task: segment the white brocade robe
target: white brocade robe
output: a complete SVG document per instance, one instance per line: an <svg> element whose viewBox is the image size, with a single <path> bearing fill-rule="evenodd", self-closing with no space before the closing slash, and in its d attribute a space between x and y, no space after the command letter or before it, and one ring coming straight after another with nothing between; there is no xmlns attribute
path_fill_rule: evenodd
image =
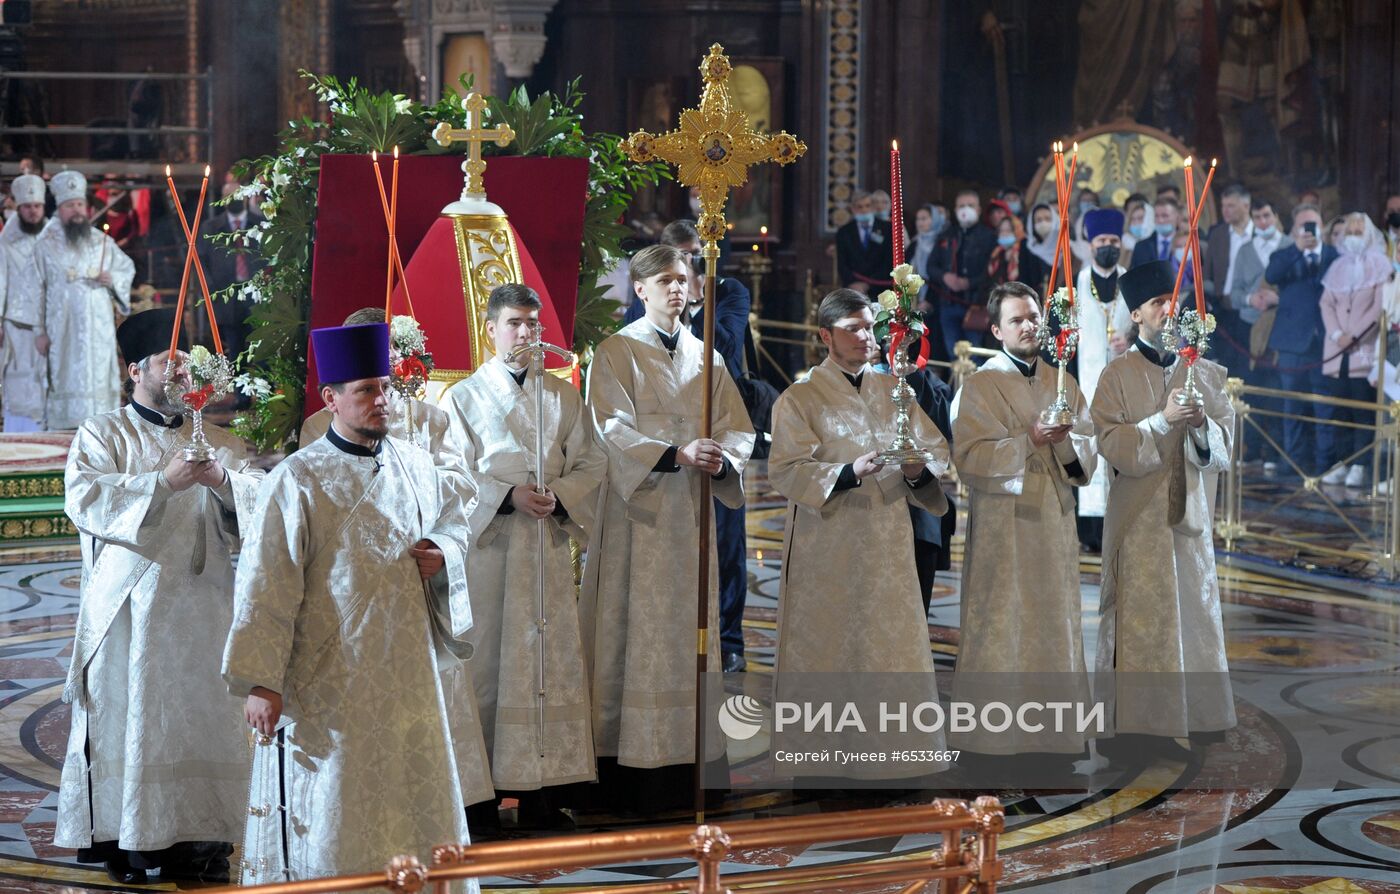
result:
<svg viewBox="0 0 1400 894"><path fill-rule="evenodd" d="M3 378L3 407L5 416L29 419L36 429L43 424L47 394L47 360L36 351L35 340L41 320L43 291L40 267L36 253L38 235L25 234L16 218L0 232L0 312L4 328L4 345L0 352L0 374Z"/></svg>
<svg viewBox="0 0 1400 894"><path fill-rule="evenodd" d="M436 469L429 453L390 437L378 457L351 456L322 438L291 455L268 476L255 511L254 524L238 567L234 624L224 653L224 676L234 694L245 695L256 685L282 694L287 725L282 763L286 815L276 812L277 785L254 797L254 809L274 804L269 818L250 830L243 859L256 868L281 866L284 845L290 879L380 870L396 854L428 855L433 845L467 841L465 812L435 655L433 614L410 547L421 538L433 539L446 556L452 636L462 637L471 623L464 575L465 521L457 484ZM254 760L277 763L276 747L263 747ZM276 872L259 873L252 881L276 881Z"/></svg>
<svg viewBox="0 0 1400 894"><path fill-rule="evenodd" d="M474 624L467 640L474 646L469 664L489 753L492 779L497 788L519 792L596 778L587 676L580 633L570 536L584 543L593 527L608 460L595 436L578 390L550 374L544 374L544 481L567 512L567 518L544 519L545 633L539 631L540 522L519 512L498 513L515 486L534 483L536 419L533 372L519 386L502 360L493 357L471 376L448 389L441 397L457 444L478 490L471 517L472 546L467 559L467 577ZM544 652L544 724L540 727L537 695L542 648Z"/></svg>
<svg viewBox="0 0 1400 894"><path fill-rule="evenodd" d="M440 670L464 801L468 805L494 799L495 795L479 709L473 690L468 661L440 653ZM463 505L472 504L475 483L464 467L460 453L450 433L448 416L438 407L416 399L405 401L396 391L389 391L390 413L389 436L416 444L431 453L437 467L459 475ZM323 408L304 420L298 436L298 446L304 448L323 438L334 416L328 409ZM435 588L444 591L448 585L442 572L431 581ZM466 652L469 645L455 651Z"/></svg>
<svg viewBox="0 0 1400 894"><path fill-rule="evenodd" d="M233 553L251 512L262 473L247 466L245 445L216 426L204 428L230 478L220 495L200 485L175 493L159 476L174 454L189 443L189 423L173 430L148 422L129 407L88 418L80 427L71 446L65 476L65 510L79 530L83 562L79 616L64 700L73 704L70 734L62 775L55 842L62 847L88 847L95 841L115 841L126 850L159 850L181 841L240 841L249 770L247 736L240 703L226 692L217 663L233 615Z"/></svg>
<svg viewBox="0 0 1400 894"><path fill-rule="evenodd" d="M1079 273L1076 283L1076 311L1078 315L1079 339L1076 353L1077 383L1088 404L1092 404L1100 376L1114 355L1107 334L1110 319L1116 337L1126 338L1133 324L1127 305L1119 294L1113 299L1111 315L1105 311L1106 298L1101 302L1094 296L1092 286L1092 266L1086 263ZM1102 517L1106 511L1110 481L1107 467L1101 464L1088 483L1079 490L1078 515L1088 517ZM1117 273L1120 278L1126 270L1118 266Z"/></svg>
<svg viewBox="0 0 1400 894"><path fill-rule="evenodd" d="M608 457L608 469L602 515L590 537L588 569L580 597L581 626L586 658L590 663L595 750L599 756L617 756L620 765L645 768L694 763L696 632L701 472L690 466L673 473L652 471L670 446L685 446L701 435L703 343L682 325L674 358L669 356L652 324L642 317L600 343L588 373L588 410ZM737 388L716 351L712 379L712 432L729 465L726 475L713 481L712 494L732 509L744 505L742 473L755 441L751 422ZM708 669L718 678L721 669L718 630L718 571L714 516L710 514ZM706 759L720 756L724 741L716 723L706 724Z"/></svg>
<svg viewBox="0 0 1400 894"><path fill-rule="evenodd" d="M1096 672L1113 675L1113 692L1099 694L1116 705L1115 731L1181 737L1191 732L1220 731L1236 724L1229 679L1212 535L1212 513L1218 475L1229 467L1234 413L1224 390L1226 371L1205 359L1196 364L1196 386L1205 398L1206 424L1189 436L1184 426L1168 427L1161 415L1170 391L1183 385L1187 366L1178 359L1166 370L1146 359L1135 346L1107 367L1091 408L1103 461L1116 471L1105 522L1100 626Z"/></svg>
<svg viewBox="0 0 1400 894"><path fill-rule="evenodd" d="M52 340L47 360L49 383L46 426L51 430L75 429L89 416L115 409L121 405L121 376L118 368L114 313L130 314L129 294L135 271L134 265L109 236L97 230L78 248L70 246L56 216L39 236L37 251L42 270L44 293L41 328ZM111 287L100 286L94 279L104 269L113 279Z"/></svg>
<svg viewBox="0 0 1400 894"><path fill-rule="evenodd" d="M1085 486L1097 463L1097 448L1088 406L1073 377L1065 375L1066 399L1075 416L1069 436L1061 444L1036 447L1029 436L1041 412L1057 398L1057 369L1039 361L1028 379L1005 352L992 357L964 382L954 407L953 431L955 465L970 493L969 524L961 575L960 644L953 687L953 701L1023 703L1088 702L1089 690L1082 636L1079 555L1073 488ZM953 746L982 753L1079 752L1087 740L1071 727L1059 733L1046 723L1040 732L1023 731L1015 725L1003 733L989 733L982 728L950 737ZM1072 478L1066 467L1078 461L1080 475Z"/></svg>
<svg viewBox="0 0 1400 894"><path fill-rule="evenodd" d="M779 607L775 697L804 701L802 683L807 674L900 674L899 700L937 701L936 680L916 570L910 503L941 517L949 507L937 478L949 468L948 443L920 407L911 406L912 439L934 455L927 467L936 479L912 490L905 481L901 466L892 463L848 490L835 490L843 467L870 451L884 449L895 437L895 407L890 396L897 379L865 368L858 392L830 357L812 371L809 380L791 385L774 404L769 476L774 488L788 499ZM852 765L846 772L855 777L898 777L926 773L930 766L892 765ZM937 730L909 747L942 750L944 734ZM871 738L852 741L865 749L878 747ZM861 688L886 682L873 677L862 680Z"/></svg>

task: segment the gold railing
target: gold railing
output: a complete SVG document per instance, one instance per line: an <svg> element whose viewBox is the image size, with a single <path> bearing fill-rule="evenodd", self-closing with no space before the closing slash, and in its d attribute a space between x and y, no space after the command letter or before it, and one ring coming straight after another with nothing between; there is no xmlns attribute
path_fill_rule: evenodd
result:
<svg viewBox="0 0 1400 894"><path fill-rule="evenodd" d="M1400 488L1379 486L1391 479L1400 443L1400 402L1358 400L1254 386L1232 377L1225 387L1236 413L1230 468L1226 474L1224 498L1217 511L1216 533L1231 552L1242 542L1251 541L1295 548L1300 552L1373 563L1391 580L1400 572ZM1380 532L1362 530L1354 518L1323 489L1321 476L1301 468L1259 421L1260 416L1372 432L1373 442L1340 460L1343 466L1354 463L1367 453L1372 454L1372 472L1368 500L1381 514ZM1245 431L1254 430L1280 457L1297 481L1282 497L1249 520L1245 517L1245 466L1242 454ZM1316 542L1317 530L1301 531L1295 537L1285 530L1270 533L1260 527L1272 514L1309 497L1314 498L1355 537L1354 545L1345 549ZM1313 405L1360 410L1375 415L1371 424L1326 419L1250 404L1250 397L1300 401Z"/></svg>
<svg viewBox="0 0 1400 894"><path fill-rule="evenodd" d="M698 864L696 877L649 883L572 888L578 894L724 894L737 890L808 894L856 884L865 887L902 884L901 894L914 894L941 880L940 894L995 894L1004 869L997 855L998 838L1004 828L1004 809L995 797L982 797L973 802L940 799L924 805L733 822L722 825L678 826L643 830L434 848L430 867L413 856L396 857L380 872L219 890L284 894L328 894L332 892L386 890L399 894L414 894L431 885L434 894L446 894L452 882L560 869L577 869L632 861L687 858ZM751 850L912 834L932 834L939 837L926 855L861 862L760 870L722 875L720 865L732 855Z"/></svg>

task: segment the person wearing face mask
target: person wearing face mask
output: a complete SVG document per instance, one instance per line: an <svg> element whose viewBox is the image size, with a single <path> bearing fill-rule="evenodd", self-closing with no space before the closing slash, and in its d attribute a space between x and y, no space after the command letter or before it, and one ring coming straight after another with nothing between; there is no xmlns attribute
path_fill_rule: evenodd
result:
<svg viewBox="0 0 1400 894"><path fill-rule="evenodd" d="M1048 268L1043 267L1040 258L1026 249L1024 240L1018 230L1018 222L1015 218L1008 216L1003 218L997 228L997 243L989 260L986 287L989 293L998 286L1014 282L1026 283L1037 289L1043 286L1048 275Z"/></svg>
<svg viewBox="0 0 1400 894"><path fill-rule="evenodd" d="M1175 237L1182 234L1181 220L1182 212L1180 204L1173 196L1162 191L1152 205L1152 232L1148 237L1139 239L1131 253L1130 269L1158 260L1171 261L1173 274L1179 269L1181 261L1174 253ZM1183 280L1183 289L1186 283L1192 282L1193 271L1188 269Z"/></svg>
<svg viewBox="0 0 1400 894"><path fill-rule="evenodd" d="M1004 204L1010 214L1024 222L1024 200L1021 190L1013 186L1003 186L998 195L998 200Z"/></svg>
<svg viewBox="0 0 1400 894"><path fill-rule="evenodd" d="M1336 397L1362 401L1375 400L1374 377L1378 327L1384 289L1391 277L1392 267L1385 256L1383 236L1365 213L1357 212L1345 215L1339 256L1322 278L1323 292L1319 306L1326 334L1323 344L1323 377L1328 393ZM1322 479L1322 483L1360 487L1368 483L1373 433L1365 429L1323 425L1320 431L1322 459L1331 466ZM1319 404L1319 418L1363 425L1374 425L1375 414L1353 408Z"/></svg>
<svg viewBox="0 0 1400 894"><path fill-rule="evenodd" d="M239 237L230 245L217 244L211 238L201 238L197 246L211 292L221 290L237 283L246 282L265 266L265 261L257 254L246 250L245 240ZM216 234L243 233L261 224L264 219L246 205L245 200L239 193L242 188L235 180L223 184L222 195L225 200L221 210L208 218L200 229L204 237ZM246 322L248 303L240 301L215 301L215 312L228 356L236 356L246 344L248 329Z"/></svg>
<svg viewBox="0 0 1400 894"><path fill-rule="evenodd" d="M877 217L874 197L869 193L859 191L854 194L850 206L851 220L838 229L835 236L838 276L845 287L864 293L873 294L890 285L890 273L893 267L892 229L890 222Z"/></svg>
<svg viewBox="0 0 1400 894"><path fill-rule="evenodd" d="M1126 270L1119 264L1124 214L1114 209L1093 209L1084 216L1083 222L1092 260L1080 271L1076 284L1076 303L1079 314L1079 346L1073 365L1073 370L1087 401L1093 401L1099 378L1109 360L1125 351L1132 320L1120 294L1118 279ZM1094 474L1088 485L1078 490L1080 541L1090 550L1097 551L1101 545L1103 517L1107 504L1109 481L1106 469L1101 466Z"/></svg>
<svg viewBox="0 0 1400 894"><path fill-rule="evenodd" d="M1153 232L1153 225L1147 218L1146 205L1140 202L1130 202L1125 210L1126 224L1125 231L1121 238L1121 251L1131 257L1138 242L1149 238Z"/></svg>
<svg viewBox="0 0 1400 894"><path fill-rule="evenodd" d="M937 308L938 328L942 335L942 346L949 358L953 356L956 342L970 337L980 343L988 324L984 310L978 302L986 277L987 263L996 244L996 233L989 227L980 223L981 205L979 195L970 189L958 193L955 202L955 221L938 237L924 273Z"/></svg>
<svg viewBox="0 0 1400 894"><path fill-rule="evenodd" d="M1092 188L1083 187L1071 209L1071 249L1082 264L1088 264L1092 259L1092 251L1085 230L1085 216L1099 207L1099 196Z"/></svg>
<svg viewBox="0 0 1400 894"><path fill-rule="evenodd" d="M1251 200L1253 236L1250 242L1241 248L1236 258L1231 290L1226 299L1240 323L1234 336L1249 352L1249 362L1238 373L1249 384L1261 387L1278 387L1275 371L1265 358L1273 314L1266 321L1264 312L1268 298L1255 299L1258 292L1273 290L1263 279L1269 257L1289 240L1281 232L1273 207L1267 198L1257 197ZM1275 417L1260 414L1255 420L1260 426L1249 425L1244 428L1244 455L1248 461L1263 460L1265 472L1277 472L1277 458L1273 448L1260 432L1260 427L1269 432L1271 438L1276 444L1280 435ZM1271 410L1276 409L1271 399L1257 396L1251 399L1255 406Z"/></svg>
<svg viewBox="0 0 1400 894"><path fill-rule="evenodd" d="M1029 231L1027 235L1026 246L1034 254L1049 268L1053 264L1056 248L1056 239L1058 231L1058 216L1048 203L1039 203L1031 210Z"/></svg>

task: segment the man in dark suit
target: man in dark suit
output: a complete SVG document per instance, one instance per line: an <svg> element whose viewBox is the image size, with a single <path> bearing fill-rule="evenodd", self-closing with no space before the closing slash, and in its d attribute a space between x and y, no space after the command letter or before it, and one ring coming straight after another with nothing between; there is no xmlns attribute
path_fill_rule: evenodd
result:
<svg viewBox="0 0 1400 894"><path fill-rule="evenodd" d="M952 358L955 342L968 338L980 344L982 332L965 333L962 323L969 305L983 302L982 293L987 277L988 260L996 244L996 232L979 222L981 215L980 199L976 191L964 190L957 195L955 202L955 220L938 236L923 273L929 287L929 294L937 308L938 328L948 357Z"/></svg>
<svg viewBox="0 0 1400 894"><path fill-rule="evenodd" d="M1228 297L1232 291L1236 257L1241 249L1252 241L1254 234L1250 213L1251 196L1243 185L1237 183L1227 186L1221 193L1221 221L1210 232L1202 252L1202 274L1205 292L1211 312L1217 317L1218 333L1213 343L1216 360L1226 366L1232 376L1243 376L1248 367L1249 328L1231 305Z"/></svg>
<svg viewBox="0 0 1400 894"><path fill-rule="evenodd" d="M248 208L241 198L231 198L219 213L211 215L201 227L202 238L198 241L198 249L211 292L222 290L236 283L246 282L266 264L256 253L238 250L237 246L217 245L207 237L214 234L233 233L261 224L263 218ZM244 349L247 335L247 308L245 303L235 299L224 301L214 298L214 307L226 350L231 359ZM227 198L239 189L239 183L224 183L222 194Z"/></svg>
<svg viewBox="0 0 1400 894"><path fill-rule="evenodd" d="M957 508L949 496L949 511L939 518L919 507L910 504L910 513L914 534L916 567L925 617L928 613L936 571L950 569L950 545L956 529ZM934 423L952 449L952 433L950 409L953 397L952 388L934 372L934 367L927 366L905 377L915 393L917 403ZM916 352L918 346L911 346L911 352Z"/></svg>
<svg viewBox="0 0 1400 894"><path fill-rule="evenodd" d="M1182 215L1181 206L1175 199L1168 195L1158 197L1153 204L1154 230L1153 235L1138 241L1134 247L1129 268L1131 269L1156 260L1166 260L1172 262L1172 274L1176 273L1181 263L1175 258L1173 242L1178 230Z"/></svg>
<svg viewBox="0 0 1400 894"><path fill-rule="evenodd" d="M890 274L893 267L893 251L891 222L877 218L873 201L869 193L857 192L850 203L851 220L836 231L835 242L839 278L846 287L873 296L891 284Z"/></svg>
<svg viewBox="0 0 1400 894"><path fill-rule="evenodd" d="M724 672L740 672L746 669L742 625L747 585L745 509L730 509L715 499L716 543L719 562L720 633ZM752 295L738 279L720 276L715 283L715 349L722 357L732 377L737 381L742 374L745 340L748 333ZM694 272L690 280L690 326L695 336L703 338L703 297L704 279L700 237L692 220L680 219L664 227L660 241L689 254ZM634 299L627 307L623 318L629 323L644 316L643 302Z"/></svg>
<svg viewBox="0 0 1400 894"><path fill-rule="evenodd" d="M1321 212L1315 205L1303 204L1293 210L1292 245L1273 251L1263 278L1275 291L1261 293L1262 303L1275 302L1278 310L1269 341L1269 349L1277 353L1279 387L1287 391L1317 394L1327 392L1321 369L1325 339L1319 304L1323 290L1322 277L1338 255L1336 249L1322 242L1319 236L1322 225ZM1303 422L1297 418L1283 418L1283 445L1285 454L1306 474L1319 474L1329 464L1330 432L1322 431L1328 427ZM1314 416L1317 410L1311 402L1294 399L1283 400L1283 411L1292 416Z"/></svg>

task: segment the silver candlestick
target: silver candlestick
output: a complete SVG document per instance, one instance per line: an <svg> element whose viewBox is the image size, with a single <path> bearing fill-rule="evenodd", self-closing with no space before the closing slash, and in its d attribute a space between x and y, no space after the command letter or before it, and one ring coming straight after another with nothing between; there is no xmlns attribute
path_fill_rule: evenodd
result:
<svg viewBox="0 0 1400 894"><path fill-rule="evenodd" d="M910 406L915 402L915 393L904 377L914 371L914 365L909 362L901 344L894 349L891 370L898 382L890 394L896 409L895 436L887 448L880 452L877 458L880 462L888 464L929 463L934 459L933 454L916 443L912 435L910 417Z"/></svg>

